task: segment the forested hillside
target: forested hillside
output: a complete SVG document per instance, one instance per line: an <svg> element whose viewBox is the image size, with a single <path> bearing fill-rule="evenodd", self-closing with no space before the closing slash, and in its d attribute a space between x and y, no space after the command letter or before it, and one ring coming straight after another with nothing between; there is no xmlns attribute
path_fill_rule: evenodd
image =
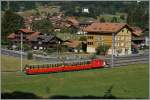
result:
<svg viewBox="0 0 150 100"><path fill-rule="evenodd" d="M132 25L137 25L144 28L147 27L148 27L148 14L149 2L147 1L136 2L136 1L99 1L62 1L42 1L44 2L37 1L39 2L31 1L16 1L18 2L13 1L9 2L3 1L2 4L2 11L5 11L8 7L8 3L10 9L15 12L28 10L35 9L39 6L55 6L53 5L62 7L59 9L65 13L65 16L80 16L97 18L98 16L106 14L113 14L113 15L119 12L120 13L126 13L128 17L127 18L127 22ZM83 13L82 10L84 8L88 8L89 12L90 13Z"/></svg>

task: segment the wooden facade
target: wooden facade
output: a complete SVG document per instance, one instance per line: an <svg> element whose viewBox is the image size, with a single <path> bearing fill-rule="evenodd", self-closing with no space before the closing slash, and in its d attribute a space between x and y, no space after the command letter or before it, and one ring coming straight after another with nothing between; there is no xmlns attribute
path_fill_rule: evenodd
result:
<svg viewBox="0 0 150 100"><path fill-rule="evenodd" d="M39 50L44 50L48 48L52 48L56 47L58 43L62 43L64 41L59 38L51 34L52 35L44 35L43 33L37 32L32 31L27 29L20 29L13 33L8 36L8 39L12 41L12 47L14 50L17 46L17 45L21 43L21 33L23 37L23 44L28 44L32 49L36 50L41 49Z"/></svg>
<svg viewBox="0 0 150 100"><path fill-rule="evenodd" d="M122 27L119 27L117 31L114 31L112 28L107 28L107 27L107 26L104 26L109 30L109 29L112 29L111 33L110 31L107 32L107 29L104 33L104 31L93 31L87 30L87 52L92 52L90 53L96 52L96 48L100 45L104 45L105 44L110 46L110 48L107 53L108 54L112 54L112 33L115 33L115 42L114 44L115 48L115 52L114 50L115 55L122 55L131 54L131 36L132 32L130 28L129 28L126 24L122 25ZM103 28L103 26L102 26L100 27L99 28L99 29L104 30L100 28ZM109 27L111 26L111 22L110 24L109 22L110 25L108 26ZM115 28L115 25L112 27ZM91 28L90 25L89 27Z"/></svg>

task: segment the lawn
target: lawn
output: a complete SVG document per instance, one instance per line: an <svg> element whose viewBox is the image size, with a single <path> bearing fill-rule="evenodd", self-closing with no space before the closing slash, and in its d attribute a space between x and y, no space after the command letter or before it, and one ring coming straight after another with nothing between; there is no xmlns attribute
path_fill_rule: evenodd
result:
<svg viewBox="0 0 150 100"><path fill-rule="evenodd" d="M34 94L43 98L52 98L52 96L57 96L62 95L60 96L81 97L88 96L99 97L103 97L106 93L112 86L111 93L114 97L121 98L148 98L149 90L148 84L149 79L148 74L148 64L136 64L134 65L129 65L125 67L121 67L109 69L108 68L100 69L96 69L81 71L71 72L53 73L49 74L33 75L27 75L21 72L2 72L2 79L1 77L2 83L1 82L2 89L2 93L7 92L12 92L17 91L26 93L30 93ZM8 67L12 66L10 62L8 64L6 61ZM5 65L5 64L1 64L3 69ZM10 61L11 57L10 57L6 60ZM4 63L3 60L2 58L2 62ZM3 58L4 56L1 57Z"/></svg>
<svg viewBox="0 0 150 100"><path fill-rule="evenodd" d="M112 22L110 21L114 18L112 17L116 17L118 22L126 22L126 20L121 19L119 14L117 15L105 14L98 16L99 19L104 18L106 22Z"/></svg>
<svg viewBox="0 0 150 100"><path fill-rule="evenodd" d="M1 70L4 71L19 71L20 70L21 62L20 58L13 57L11 56L7 56L1 55L1 67L2 65ZM27 64L34 64L43 63L41 62L36 62L38 61L24 59L23 62L23 66L25 66Z"/></svg>

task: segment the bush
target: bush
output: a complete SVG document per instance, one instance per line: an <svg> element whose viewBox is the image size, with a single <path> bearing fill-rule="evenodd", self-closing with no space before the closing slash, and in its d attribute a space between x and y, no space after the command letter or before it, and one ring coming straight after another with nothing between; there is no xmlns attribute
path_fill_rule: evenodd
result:
<svg viewBox="0 0 150 100"><path fill-rule="evenodd" d="M46 50L46 54L47 52L49 54L54 52L58 50L55 48L49 48Z"/></svg>
<svg viewBox="0 0 150 100"><path fill-rule="evenodd" d="M94 53L91 55L91 59L96 59L96 53Z"/></svg>
<svg viewBox="0 0 150 100"><path fill-rule="evenodd" d="M82 42L82 48L83 52L87 52L87 43Z"/></svg>
<svg viewBox="0 0 150 100"><path fill-rule="evenodd" d="M125 15L121 15L120 18L123 20L125 20Z"/></svg>
<svg viewBox="0 0 150 100"><path fill-rule="evenodd" d="M103 44L105 45L99 45L96 49L96 54L99 55L105 55L108 50L110 47L111 46L107 45Z"/></svg>
<svg viewBox="0 0 150 100"><path fill-rule="evenodd" d="M27 59L33 59L33 53L31 51L27 53Z"/></svg>
<svg viewBox="0 0 150 100"><path fill-rule="evenodd" d="M63 27L60 29L60 33L69 33L70 32L68 28L67 27Z"/></svg>
<svg viewBox="0 0 150 100"><path fill-rule="evenodd" d="M62 45L60 49L62 53L63 52L67 52L68 50L68 46L66 45Z"/></svg>
<svg viewBox="0 0 150 100"><path fill-rule="evenodd" d="M31 47L27 44L23 44L22 47L23 51L27 51L31 50ZM21 44L18 44L16 49L21 50Z"/></svg>
<svg viewBox="0 0 150 100"><path fill-rule="evenodd" d="M1 45L11 45L11 42L10 41L2 40L1 43Z"/></svg>
<svg viewBox="0 0 150 100"><path fill-rule="evenodd" d="M145 46L142 46L138 49L143 50L149 49L149 46L143 45Z"/></svg>
<svg viewBox="0 0 150 100"><path fill-rule="evenodd" d="M28 51L32 49L31 48L28 44L24 44L23 47L24 51Z"/></svg>
<svg viewBox="0 0 150 100"><path fill-rule="evenodd" d="M82 50L82 44L80 43L76 48L79 54L80 50Z"/></svg>
<svg viewBox="0 0 150 100"><path fill-rule="evenodd" d="M79 39L79 41L87 41L87 40L86 36L81 36Z"/></svg>

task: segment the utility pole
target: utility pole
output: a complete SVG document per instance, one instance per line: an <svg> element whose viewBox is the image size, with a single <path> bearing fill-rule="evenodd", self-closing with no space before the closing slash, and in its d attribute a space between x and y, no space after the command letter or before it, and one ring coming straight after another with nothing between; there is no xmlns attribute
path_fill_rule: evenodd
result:
<svg viewBox="0 0 150 100"><path fill-rule="evenodd" d="M111 61L112 59L111 67L114 67L114 58L115 46L115 35L116 34L112 33L112 52Z"/></svg>
<svg viewBox="0 0 150 100"><path fill-rule="evenodd" d="M22 49L23 39L23 35L21 31L21 73L22 71L23 65L22 62L23 64L22 57Z"/></svg>

